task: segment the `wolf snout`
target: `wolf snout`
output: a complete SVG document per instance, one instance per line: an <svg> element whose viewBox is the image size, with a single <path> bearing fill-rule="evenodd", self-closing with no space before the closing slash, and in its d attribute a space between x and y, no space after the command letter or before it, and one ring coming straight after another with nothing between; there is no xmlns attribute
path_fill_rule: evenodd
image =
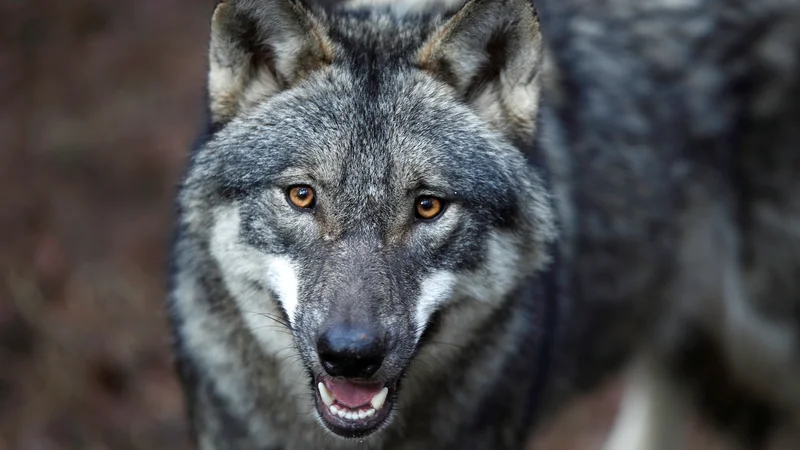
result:
<svg viewBox="0 0 800 450"><path fill-rule="evenodd" d="M385 334L371 327L342 324L337 324L327 328L319 337L317 343L317 350L322 366L331 377L357 378L364 379L371 377L380 369L387 352Z"/></svg>

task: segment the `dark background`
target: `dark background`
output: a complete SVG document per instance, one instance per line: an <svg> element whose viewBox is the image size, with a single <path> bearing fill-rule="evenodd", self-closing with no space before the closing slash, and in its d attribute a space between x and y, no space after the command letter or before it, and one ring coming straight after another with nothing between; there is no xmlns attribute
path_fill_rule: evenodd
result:
<svg viewBox="0 0 800 450"><path fill-rule="evenodd" d="M213 0L1 0L0 5L0 450L123 449L188 449L181 394L172 369L164 302L166 244L172 218L172 195L186 152L199 127L208 29ZM620 385L616 383L574 408L541 433L536 449L598 449L615 411ZM695 449L718 449L703 432L694 434Z"/></svg>

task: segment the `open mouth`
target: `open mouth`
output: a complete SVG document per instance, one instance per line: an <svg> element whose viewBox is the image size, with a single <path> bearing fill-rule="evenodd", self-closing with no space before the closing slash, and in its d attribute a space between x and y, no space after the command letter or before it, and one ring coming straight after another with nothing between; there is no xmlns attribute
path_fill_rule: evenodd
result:
<svg viewBox="0 0 800 450"><path fill-rule="evenodd" d="M383 383L364 383L351 380L322 376L317 379L316 404L318 412L330 430L343 437L363 437L377 430L390 414L392 399L396 383L387 384Z"/></svg>

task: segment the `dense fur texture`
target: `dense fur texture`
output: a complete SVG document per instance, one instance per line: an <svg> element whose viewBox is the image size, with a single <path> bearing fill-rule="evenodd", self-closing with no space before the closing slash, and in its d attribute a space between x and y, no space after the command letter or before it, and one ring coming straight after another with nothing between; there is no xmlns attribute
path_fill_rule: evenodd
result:
<svg viewBox="0 0 800 450"><path fill-rule="evenodd" d="M170 302L179 364L201 449L431 448L520 449L536 420L545 418L630 363L630 386L608 450L680 449L682 425L695 408L750 448L758 448L774 426L797 421L800 408L800 230L800 138L799 119L800 9L795 1L683 0L538 0L546 53L541 48L537 20L523 1L477 0L462 6L451 1L382 5L380 0L354 0L346 12L323 0L327 12L287 0L222 2L214 15L210 53L210 132L199 140L182 187ZM387 418L368 430L341 429L321 415L315 382L324 374L313 341L331 323L379 323L392 348L374 378L393 386ZM435 222L413 220L416 195L435 195L448 200L448 208ZM286 202L286 189L298 183L315 186L318 204L312 214L295 210Z"/></svg>
<svg viewBox="0 0 800 450"><path fill-rule="evenodd" d="M622 412L607 449L681 449L682 430L693 409L731 433L747 448L759 448L777 424L796 424L800 414L800 215L800 108L800 5L795 1L615 0L601 3L572 0L541 0L537 3L552 64L546 78L540 144L551 170L563 225L563 257L572 309L569 343L557 353L565 358L561 371L565 395L574 395L576 387L591 387L632 352L636 355Z"/></svg>
<svg viewBox="0 0 800 450"><path fill-rule="evenodd" d="M212 132L193 155L180 195L181 211L171 301L180 364L200 449L434 448L518 448L524 443L542 371L538 359L549 342L543 335L550 316L546 284L536 281L541 269L552 267L550 246L556 235L555 221L544 179L521 150L532 145L540 90L541 40L533 8L523 0L476 0L448 14L396 16L387 11L315 12L292 0L221 2L212 21L209 86ZM336 376L320 357L321 337L344 327L360 327L387 348L378 371L362 380L343 377L350 388L364 382L385 384L389 393L385 405L369 418L347 419L331 415L320 387ZM415 218L415 200L427 196L441 199L446 207L434 221ZM316 206L304 210L290 205L288 192L299 184L315 189Z"/></svg>

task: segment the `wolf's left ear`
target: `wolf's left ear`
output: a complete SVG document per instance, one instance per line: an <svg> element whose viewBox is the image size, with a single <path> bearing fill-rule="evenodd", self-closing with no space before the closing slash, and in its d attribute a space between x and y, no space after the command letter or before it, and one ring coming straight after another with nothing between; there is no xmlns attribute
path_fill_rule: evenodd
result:
<svg viewBox="0 0 800 450"><path fill-rule="evenodd" d="M223 0L218 5L212 18L209 57L209 71L208 88L212 120L216 123L225 123L248 107L296 84L311 72L329 65L333 57L333 49L324 26L299 0Z"/></svg>
<svg viewBox="0 0 800 450"><path fill-rule="evenodd" d="M436 30L418 52L418 65L449 85L488 122L517 142L529 142L533 136L540 94L540 72L542 64L542 45L538 18L529 0L470 0L457 13Z"/></svg>

